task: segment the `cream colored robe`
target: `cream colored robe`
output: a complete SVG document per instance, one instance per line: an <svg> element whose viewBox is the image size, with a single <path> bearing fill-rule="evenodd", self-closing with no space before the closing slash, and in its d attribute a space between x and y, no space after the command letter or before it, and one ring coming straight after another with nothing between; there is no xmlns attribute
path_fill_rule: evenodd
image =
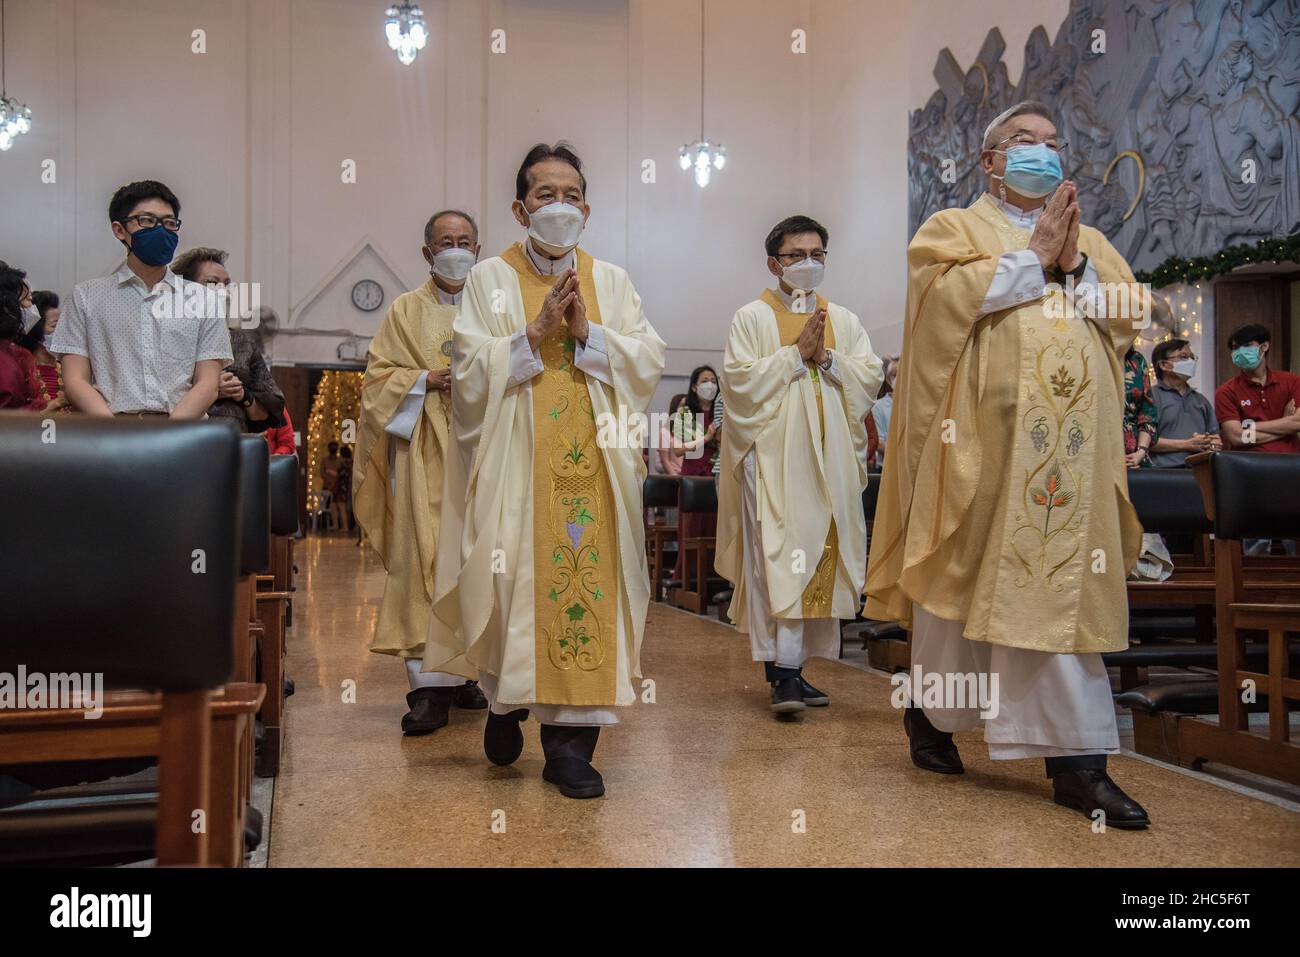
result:
<svg viewBox="0 0 1300 957"><path fill-rule="evenodd" d="M639 657L649 599L649 588L641 500L646 470L640 446L600 447L615 503L619 572L616 696L612 702L541 701L537 692L537 668L551 665L537 660L535 635L533 410L531 382L508 387L512 337L536 317L525 312L518 273L503 258L497 256L476 265L468 278L454 328L453 429L458 454L450 455L445 481L443 527L437 565L437 588L423 668L475 677L480 670L496 677L494 698L498 704L629 705L635 701L634 679L641 678ZM595 420L645 412L664 368L664 344L645 317L639 297L623 268L595 259L592 276L614 387L587 376L587 386Z"/></svg>
<svg viewBox="0 0 1300 957"><path fill-rule="evenodd" d="M446 392L428 391L409 443L384 431L415 383L431 369L444 368L449 364L452 323L457 308L440 304L431 282L396 298L371 344L362 390L362 414L353 475L353 512L388 572L370 651L418 659L424 646L432 604L435 559L441 507L444 461L449 442L450 402Z"/></svg>
<svg viewBox="0 0 1300 957"><path fill-rule="evenodd" d="M803 595L814 575L833 517L838 534L838 552L831 605L831 618L853 619L857 615L865 577L866 541L861 495L867 481L866 458L867 435L864 422L883 378L882 365L856 315L836 304L826 304L840 382L821 374L820 387L810 374L790 379L802 362L796 345L782 346L775 311L761 298L739 309L730 326L721 379L724 413L719 477L716 570L734 584L729 615L743 634L750 630L742 512L742 470L747 453L756 452L758 480L757 516L762 530L765 576L773 619L804 618ZM822 424L819 420L817 388L822 394Z"/></svg>
<svg viewBox="0 0 1300 957"><path fill-rule="evenodd" d="M941 618L965 623L964 638L1038 651L1083 654L1127 647L1127 574L1137 560L1142 531L1128 497L1122 445L1123 356L1136 336L1140 302L1101 319L1060 322L1045 315L1045 299L978 317L1001 253L1027 248L1030 233L1012 226L987 193L969 208L941 210L923 224L909 246L908 311L891 427L868 564L866 617L912 624L912 603ZM1080 229L1080 246L1104 283L1133 283L1130 269L1101 233L1086 226Z"/></svg>

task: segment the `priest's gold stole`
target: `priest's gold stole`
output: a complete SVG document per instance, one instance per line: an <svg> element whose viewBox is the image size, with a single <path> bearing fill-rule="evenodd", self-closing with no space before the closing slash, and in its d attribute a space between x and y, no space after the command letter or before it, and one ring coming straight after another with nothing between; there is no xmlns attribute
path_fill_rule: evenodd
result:
<svg viewBox="0 0 1300 957"><path fill-rule="evenodd" d="M824 547L818 558L813 576L802 594L802 618L831 618L838 548L838 537L835 523L832 517ZM782 348L796 343L811 314L795 313L787 309L784 303L771 289L764 291L762 298L774 311ZM823 441L825 432L825 416L820 371L816 363L809 361L807 365L813 384ZM828 319L825 325L824 344L827 349L833 348L835 343L833 327ZM827 309L827 302L818 294L815 309Z"/></svg>
<svg viewBox="0 0 1300 957"><path fill-rule="evenodd" d="M617 604L621 585L615 509L609 476L598 441L587 375L575 366L575 341L563 323L538 346L544 369L532 382L534 441L533 482L533 532L535 632L535 685L537 702L581 706L614 705L616 697L617 667ZM526 321L533 321L557 277L539 275L532 267L521 245L514 245L502 255L519 276ZM577 271L588 323L601 324L590 255L577 250ZM609 388L593 380L593 388Z"/></svg>

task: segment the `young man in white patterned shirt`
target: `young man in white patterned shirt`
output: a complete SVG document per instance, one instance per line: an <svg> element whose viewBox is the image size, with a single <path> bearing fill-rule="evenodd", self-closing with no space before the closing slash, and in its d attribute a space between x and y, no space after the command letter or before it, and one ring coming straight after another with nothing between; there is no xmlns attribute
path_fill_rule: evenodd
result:
<svg viewBox="0 0 1300 957"><path fill-rule="evenodd" d="M127 258L113 274L77 284L49 350L61 356L66 395L79 412L94 415L153 415L184 419L202 418L217 396L221 369L233 359L226 322L220 310L206 307L214 302L168 268L179 240L180 202L168 187L156 181L139 181L119 188L110 202L109 216L114 236L127 247ZM195 301L206 303L199 316L171 305Z"/></svg>

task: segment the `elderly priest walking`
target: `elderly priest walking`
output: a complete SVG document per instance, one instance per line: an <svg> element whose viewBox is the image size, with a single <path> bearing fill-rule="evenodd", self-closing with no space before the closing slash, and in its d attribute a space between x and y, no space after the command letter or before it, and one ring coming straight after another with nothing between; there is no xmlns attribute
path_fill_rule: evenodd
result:
<svg viewBox="0 0 1300 957"><path fill-rule="evenodd" d="M433 215L425 226L423 252L432 276L423 286L397 297L371 345L362 391L362 418L353 479L354 513L388 572L370 651L404 658L410 689L401 728L408 735L427 734L448 724L451 705L478 711L488 706L482 692L462 675L422 672L421 663L431 612L445 458L449 447L451 326L468 272L478 257L477 226L468 214L448 209Z"/></svg>
<svg viewBox="0 0 1300 957"><path fill-rule="evenodd" d="M1124 260L1097 230L1081 226L1075 186L1062 178L1063 144L1045 106L1026 101L998 116L985 132L981 160L989 190L968 208L941 210L923 224L909 246L909 288L902 363L868 566L866 616L899 621L912 630L913 687L904 718L914 764L944 774L964 770L951 733L983 724L991 759L1044 758L1057 803L1119 828L1145 828L1148 814L1107 775L1107 755L1120 749L1109 681L1100 653L1127 647L1126 575L1136 562L1142 531L1127 495L1122 429L1123 357L1149 309ZM1098 282L1133 293L1130 302L1117 295L1075 311L1066 307L1061 290ZM993 693L974 702L931 692L936 675L947 688L978 686Z"/></svg>
<svg viewBox="0 0 1300 957"><path fill-rule="evenodd" d="M618 722L616 707L633 704L649 593L640 495L646 470L639 441L596 441L603 422L632 420L645 412L664 368L664 344L644 316L640 299L623 269L594 259L577 245L590 211L581 160L566 146L536 145L518 170L513 212L528 238L471 270L454 330L453 432L457 454L449 455L435 604L423 666L473 675L476 669L490 704L483 749L493 763L511 764L524 744L520 724L531 710L540 722L545 778L571 798L597 797L605 792L602 777L591 765L600 727Z"/></svg>
<svg viewBox="0 0 1300 957"><path fill-rule="evenodd" d="M762 661L771 691L770 709L779 716L798 714L808 705L828 705L828 697L804 680L801 666L811 656L839 658L839 620L857 617L865 575L866 539L861 494L867 482L865 420L882 379L882 368L856 315L813 292L824 275L828 230L807 216L792 216L775 225L766 239L767 266L778 285L736 312L730 328L721 381L726 414L718 488L718 571L735 585L729 614L740 632L749 634L754 661Z"/></svg>

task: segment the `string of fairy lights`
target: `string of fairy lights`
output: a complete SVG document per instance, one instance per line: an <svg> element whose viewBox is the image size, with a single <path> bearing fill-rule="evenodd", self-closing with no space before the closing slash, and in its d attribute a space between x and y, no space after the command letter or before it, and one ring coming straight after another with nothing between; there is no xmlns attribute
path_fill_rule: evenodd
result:
<svg viewBox="0 0 1300 957"><path fill-rule="evenodd" d="M321 488L320 466L328 451L330 441L339 442L340 447L352 445L355 441L355 434L345 435L345 423L350 422L358 429L361 416L361 394L363 375L360 371L328 370L323 373L315 394L309 416L307 435L307 449L309 485L312 490ZM352 439L345 443L344 438Z"/></svg>

